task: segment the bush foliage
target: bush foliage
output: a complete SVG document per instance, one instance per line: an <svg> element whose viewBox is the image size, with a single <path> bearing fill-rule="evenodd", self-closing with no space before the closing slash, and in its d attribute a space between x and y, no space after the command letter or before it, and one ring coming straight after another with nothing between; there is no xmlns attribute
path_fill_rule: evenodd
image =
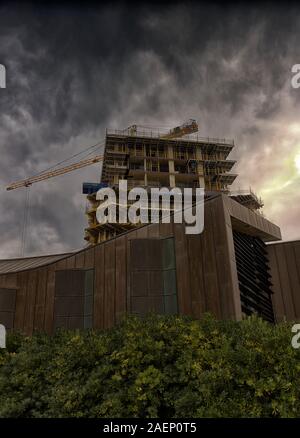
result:
<svg viewBox="0 0 300 438"><path fill-rule="evenodd" d="M38 333L29 338L16 334L8 335L7 350L0 350L0 417L185 417L298 417L300 412L300 352L291 347L291 328L289 324L271 325L255 317L238 322L213 320L209 315L198 321L176 316L169 317L152 315L142 320L134 317L128 317L119 325L112 329L104 331L59 331L52 337Z"/></svg>

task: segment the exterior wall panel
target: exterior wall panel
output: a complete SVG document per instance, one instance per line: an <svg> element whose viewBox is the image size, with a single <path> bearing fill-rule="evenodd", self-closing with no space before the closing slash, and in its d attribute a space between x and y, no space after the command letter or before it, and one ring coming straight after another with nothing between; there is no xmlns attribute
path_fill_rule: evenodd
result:
<svg viewBox="0 0 300 438"><path fill-rule="evenodd" d="M153 306L160 308L160 300L154 292L161 290L161 284L166 291L171 291L176 283L178 303L178 313L199 318L205 312L210 312L223 319L241 319L241 308L233 240L233 229L258 236L264 240L277 240L280 236L279 228L262 218L256 219L256 215L227 197L221 195L205 204L205 227L202 235L187 235L183 224L151 224L129 232L91 248L87 248L74 254L67 254L60 259L41 266L39 260L35 260L36 267L24 270L0 274L0 287L16 289L16 300L14 320L14 328L30 334L35 330L44 330L49 334L53 332L54 325L55 291L57 286L55 278L60 270L85 270L94 269L93 284L93 328L108 328L118 322L126 312L130 312L130 296L131 279L129 274L134 263L142 259L147 260L148 268L153 271L161 255L150 245L146 251L137 249L135 256L131 254L130 247L135 239L158 239L173 238L174 242L176 274L174 269L164 270L162 277L153 273L147 279L148 288L152 295ZM269 244L271 268L276 263L281 265L280 270L272 268L272 272L274 287L281 291L285 280L291 290L289 299L283 292L274 293L274 304L279 319L285 317L290 318L299 313L300 302L297 292L299 284L294 278L299 274L300 252L300 241L292 249L287 251L285 266L276 259L281 257L270 248L277 246ZM173 312L175 304L173 298L164 298L164 306ZM142 290L143 279L137 277L133 280L138 283L134 290ZM283 267L288 265L292 267L287 276L283 271ZM170 253L162 256L171 263ZM85 303L88 308L91 298ZM277 274L278 282L274 281ZM91 324L86 319L86 325Z"/></svg>
<svg viewBox="0 0 300 438"><path fill-rule="evenodd" d="M286 242L271 244L267 245L269 255L273 287L273 304L275 309L275 313L277 321L289 320L288 321L300 320L300 241L295 241L293 242Z"/></svg>

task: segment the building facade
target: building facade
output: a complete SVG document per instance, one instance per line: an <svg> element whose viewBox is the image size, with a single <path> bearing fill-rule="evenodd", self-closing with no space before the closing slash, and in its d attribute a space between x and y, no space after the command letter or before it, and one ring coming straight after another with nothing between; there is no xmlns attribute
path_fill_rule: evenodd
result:
<svg viewBox="0 0 300 438"><path fill-rule="evenodd" d="M100 185L116 189L120 180L126 180L129 190L134 187L153 188L205 188L204 217L204 231L199 234L186 234L185 223L160 223L148 224L112 223L98 224L96 213L100 201L95 198L99 183L85 183L84 188L89 204L86 211L88 222L85 238L90 246L75 253L10 260L0 260L0 322L8 329L19 330L29 335L36 330L51 334L58 327L73 329L96 328L108 328L119 322L124 315L133 313L142 316L149 312L188 315L198 319L207 311L217 318L239 320L247 315L256 314L269 322L292 321L300 319L300 242L281 242L281 230L259 213L263 203L251 190L246 192L231 192L230 187L237 175L232 172L235 161L228 158L235 144L231 141L193 136L174 138L179 132L196 132L198 124L193 122L176 128L166 135L157 132L141 131L135 126L123 131L107 131Z"/></svg>
<svg viewBox="0 0 300 438"><path fill-rule="evenodd" d="M271 322L282 320L283 313L278 303L278 291L273 286L276 273L269 257L269 242L279 241L281 237L279 228L261 216L222 193L205 202L205 230L199 235L186 235L184 224L149 224L127 232L106 241L71 254L4 261L0 261L0 322L10 329L20 330L30 335L37 329L51 334L56 327L75 328L108 328L119 322L124 315L130 313L143 315L151 311L162 314L180 314L200 318L206 311L218 318L240 320L244 315L257 314ZM300 309L295 308L285 318L300 318Z"/></svg>

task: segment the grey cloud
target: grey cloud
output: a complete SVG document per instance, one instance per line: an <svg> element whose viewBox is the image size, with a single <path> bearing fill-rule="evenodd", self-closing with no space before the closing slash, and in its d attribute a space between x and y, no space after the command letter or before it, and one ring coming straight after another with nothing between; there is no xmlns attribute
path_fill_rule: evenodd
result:
<svg viewBox="0 0 300 438"><path fill-rule="evenodd" d="M106 127L122 128L132 123L156 125L167 125L180 122L189 117L197 118L203 135L235 138L237 146L232 156L247 165L247 169L238 165L235 169L241 173L240 184L259 186L277 170L277 164L264 155L263 144L272 142L272 136L264 124L281 117L287 118L283 104L289 98L297 111L300 105L300 93L284 88L289 78L291 65L300 61L299 39L300 35L300 9L295 6L259 7L204 5L193 3L166 5L136 4L132 6L121 2L111 6L39 6L13 4L0 8L0 62L7 66L7 89L0 91L0 231L3 244L0 248L0 256L15 256L17 245L10 247L7 243L13 239L17 241L23 209L23 193L4 193L4 185L12 180L34 174L104 137ZM32 187L31 206L31 239L28 246L28 253L50 252L59 249L69 250L83 246L84 210L84 198L80 193L82 180L98 180L99 168L94 167ZM295 228L290 222L285 225L295 235ZM259 160L259 174L253 170Z"/></svg>

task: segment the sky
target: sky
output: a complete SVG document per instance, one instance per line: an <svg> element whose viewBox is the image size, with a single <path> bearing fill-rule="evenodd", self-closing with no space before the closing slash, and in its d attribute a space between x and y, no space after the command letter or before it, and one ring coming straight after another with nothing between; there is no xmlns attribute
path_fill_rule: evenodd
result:
<svg viewBox="0 0 300 438"><path fill-rule="evenodd" d="M199 122L199 135L233 139L236 146L229 157L238 161L232 171L239 174L232 189L252 190L264 199L264 215L281 227L284 240L300 239L300 192L300 89L291 87L292 65L300 63L300 7L295 4L242 6L238 3L229 5L184 2L184 4L107 3L100 7L88 3L39 6L9 2L0 6L0 63L6 67L6 88L0 88L0 258L18 257L22 252L22 238L27 188L7 192L4 187L12 181L31 176L103 140L106 128L122 129L132 124L158 126L175 126L192 117ZM35 184L30 188L25 255L36 255L71 251L85 246L84 236L86 199L82 192L82 182L99 180L100 168L99 164Z"/></svg>

